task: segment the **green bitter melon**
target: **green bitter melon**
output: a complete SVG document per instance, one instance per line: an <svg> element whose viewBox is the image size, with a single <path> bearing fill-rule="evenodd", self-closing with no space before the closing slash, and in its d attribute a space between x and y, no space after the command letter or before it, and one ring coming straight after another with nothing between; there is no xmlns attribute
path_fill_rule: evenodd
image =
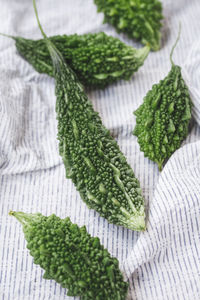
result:
<svg viewBox="0 0 200 300"><path fill-rule="evenodd" d="M61 52L66 62L77 75L79 79L84 86L95 88L103 88L112 83L120 79L128 80L143 64L150 50L148 46L138 49L129 46L122 42L118 39L101 32L100 33L79 35L75 34L73 35L53 36L49 38L60 52ZM53 76L53 68L51 58L45 42L43 39L39 40L32 40L19 37L8 36L15 40L16 47L20 55L25 59L40 73L46 73L51 76Z"/></svg>
<svg viewBox="0 0 200 300"><path fill-rule="evenodd" d="M123 276L119 268L119 264L117 259L112 257L107 250L100 243L99 238L90 236L87 232L85 226L79 227L71 222L69 218L61 219L55 215L46 217L39 213L33 214L29 214L21 212L15 212L11 211L9 214L15 217L23 226L24 235L27 242L27 247L34 259L34 263L40 265L45 271L43 278L48 279L52 279L59 283L64 288L68 289L67 296L81 296L81 300L125 300L128 287L128 283L123 280Z"/></svg>
<svg viewBox="0 0 200 300"><path fill-rule="evenodd" d="M145 219L144 202L139 185L139 183L116 142L112 137L107 129L103 125L98 113L94 111L93 107L76 76L70 68L65 63L62 55L44 33L38 20L39 25L52 59L56 86L55 92L56 96L56 108L58 123L58 129L59 151L64 163L66 170L66 177L71 178L80 194L83 199L89 207L97 211L110 222L138 231L145 230Z"/></svg>
<svg viewBox="0 0 200 300"><path fill-rule="evenodd" d="M144 102L134 113L136 117L136 125L133 134L138 137L138 141L141 151L143 151L145 156L148 157L153 161L157 163L160 171L162 170L163 163L173 154L175 150L179 148L182 142L188 134L188 127L191 117L191 110L192 104L188 89L181 75L181 68L172 62L172 54L180 36L180 28L179 30L179 34L175 44L171 50L170 59L172 66L168 75L162 80L158 84L154 84L152 88L144 98Z"/></svg>
<svg viewBox="0 0 200 300"><path fill-rule="evenodd" d="M132 38L139 40L144 44L148 44L151 46L152 50L156 51L160 49L160 41L161 37L160 30L162 25L161 20L163 19L162 12L162 5L160 1L156 0L94 0L94 2L97 6L99 12L104 12L104 21L109 23L116 27L119 32L123 32L127 34Z"/></svg>

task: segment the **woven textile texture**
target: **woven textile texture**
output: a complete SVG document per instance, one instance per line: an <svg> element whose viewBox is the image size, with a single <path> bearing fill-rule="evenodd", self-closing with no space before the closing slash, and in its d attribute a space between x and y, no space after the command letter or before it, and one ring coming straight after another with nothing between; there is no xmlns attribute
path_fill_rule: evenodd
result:
<svg viewBox="0 0 200 300"><path fill-rule="evenodd" d="M63 300L80 299L66 296L67 291L53 281L47 281L42 278L44 271L38 266L33 264L33 260L26 247L21 225L13 218L8 216L9 210L21 210L27 212L40 212L47 216L54 213L63 218L69 216L74 223L86 226L91 235L98 236L105 247L119 259L121 269L130 284L128 299L135 300L200 300L200 39L199 35L200 23L200 0L163 0L163 10L164 16L162 34L162 47L160 51L150 53L144 64L130 81L120 81L104 90L87 90L88 95L103 121L117 141L140 182L148 213L147 222L147 231L143 233L134 232L121 227L109 224L94 211L87 208L70 180L65 178L64 166L58 153L57 128L55 109L54 79L44 74L39 74L17 54L13 40L0 36L0 219L0 300ZM145 95L152 85L165 77L170 69L169 54L178 32L179 21L182 26L181 38L174 52L173 61L182 67L184 77L189 87L193 102L193 117L187 139L183 142L181 148L173 154L160 174L156 165L148 159L140 152L136 137L131 134L135 124L135 118L132 113L142 102ZM40 20L47 35L96 32L104 31L137 48L142 46L129 39L123 34L117 34L113 27L107 24L102 24L103 14L98 14L92 0L37 0ZM36 39L41 37L36 21L31 0L0 0L0 32Z"/></svg>

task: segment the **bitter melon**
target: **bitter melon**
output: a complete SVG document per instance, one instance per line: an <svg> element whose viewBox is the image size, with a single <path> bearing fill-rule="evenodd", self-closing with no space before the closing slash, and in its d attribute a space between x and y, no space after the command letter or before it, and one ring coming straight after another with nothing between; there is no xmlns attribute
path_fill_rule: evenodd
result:
<svg viewBox="0 0 200 300"><path fill-rule="evenodd" d="M104 12L104 21L109 23L116 27L119 32L124 32L132 38L139 40L144 44L148 44L151 46L152 50L156 51L160 49L160 41L161 37L160 30L162 25L161 20L163 19L162 12L162 5L160 1L156 0L94 0L94 2L97 6L99 12Z"/></svg>
<svg viewBox="0 0 200 300"><path fill-rule="evenodd" d="M122 42L118 39L101 32L100 33L79 35L75 34L73 35L53 36L49 38L62 54L66 62L77 75L82 84L85 86L93 88L104 88L108 85L120 79L128 80L143 64L150 50L148 46L138 49L129 46ZM15 40L16 47L20 55L25 59L40 73L46 73L51 76L53 76L53 67L49 52L43 39L39 40L32 40L19 37L10 36Z"/></svg>
<svg viewBox="0 0 200 300"><path fill-rule="evenodd" d="M145 230L145 221L144 202L139 185L139 183L116 142L112 137L107 129L103 125L98 113L94 111L92 105L82 87L75 74L65 62L62 55L51 41L45 35L38 20L39 25L52 60L56 87L55 91L56 97L56 108L58 123L58 129L59 151L64 163L66 170L66 177L71 178L80 194L83 199L89 207L97 211L110 222L138 231Z"/></svg>
<svg viewBox="0 0 200 300"><path fill-rule="evenodd" d="M52 279L59 283L64 288L68 289L67 296L81 296L81 300L125 300L127 292L128 284L123 280L123 276L119 268L119 264L117 259L112 257L109 253L100 243L99 238L90 236L87 232L85 226L79 227L71 222L69 218L61 219L55 215L46 217L39 213L33 214L29 214L22 212L15 212L11 211L9 214L15 217L23 226L24 235L27 242L27 247L30 251L31 256L33 256L35 264L39 264L45 271L43 278L48 279Z"/></svg>
<svg viewBox="0 0 200 300"><path fill-rule="evenodd" d="M179 39L180 33L179 30L179 35L174 46L173 47L170 55L170 59L172 66L168 75L162 80L158 84L154 84L152 88L144 98L144 102L134 113L136 116L136 125L133 134L138 137L138 141L141 151L143 151L145 156L150 158L150 159L158 164L159 170L162 170L163 163L174 153L174 151L180 147L182 142L188 134L188 127L191 117L191 112L192 102L190 97L188 88L182 78L180 66L175 65L171 58L175 47Z"/></svg>

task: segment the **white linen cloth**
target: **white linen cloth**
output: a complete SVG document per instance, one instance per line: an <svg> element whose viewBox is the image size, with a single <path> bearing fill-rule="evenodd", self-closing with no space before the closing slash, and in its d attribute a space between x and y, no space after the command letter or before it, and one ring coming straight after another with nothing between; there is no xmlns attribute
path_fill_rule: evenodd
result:
<svg viewBox="0 0 200 300"><path fill-rule="evenodd" d="M33 260L27 249L21 226L16 219L8 216L9 210L29 212L40 212L46 215L54 213L63 218L69 216L74 223L86 226L91 235L98 236L105 247L119 259L121 269L130 284L128 299L139 300L200 300L200 294L200 81L200 0L163 0L164 25L162 31L162 47L160 51L150 53L144 64L130 81L121 81L103 90L87 91L95 109L101 114L103 122L115 137L140 182L147 208L147 231L143 233L134 232L109 223L96 212L87 208L70 180L65 178L65 170L58 152L55 106L54 79L44 74L39 74L25 61L18 55L13 40L0 36L0 216L0 300L49 300L80 299L66 296L67 291L53 281L48 281L42 278L44 271L38 266L33 264ZM136 137L131 134L135 124L135 118L132 113L142 102L145 95L152 85L165 77L170 69L169 54L178 34L178 25L181 20L182 27L181 38L174 52L173 61L182 67L184 77L189 87L194 104L192 120L188 137L183 143L181 148L174 153L160 174L156 165L140 152ZM102 25L103 15L97 13L92 0L62 0L58 1L48 0L38 0L37 5L41 22L47 35L97 32L102 31L115 36L135 47L140 47L139 43L134 42L122 34L118 35L112 26L106 24ZM42 38L34 14L31 0L0 0L0 32L32 38Z"/></svg>

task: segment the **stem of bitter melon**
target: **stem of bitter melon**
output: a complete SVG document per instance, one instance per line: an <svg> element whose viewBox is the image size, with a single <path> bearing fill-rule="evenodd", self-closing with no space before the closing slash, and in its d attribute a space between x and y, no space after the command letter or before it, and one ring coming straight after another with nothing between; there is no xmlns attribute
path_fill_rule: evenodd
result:
<svg viewBox="0 0 200 300"><path fill-rule="evenodd" d="M62 55L60 53L51 42L45 33L42 27L39 19L37 10L35 0L33 0L33 4L36 17L38 25L46 43L48 49L52 59L53 65L54 63L55 68L57 67L59 68L60 63L63 63L64 61Z"/></svg>
<svg viewBox="0 0 200 300"><path fill-rule="evenodd" d="M172 65L174 65L174 63L172 59L173 54L174 50L177 45L178 42L180 38L181 30L181 23L179 23L179 29L177 38L174 45L173 45L170 55L170 60Z"/></svg>
<svg viewBox="0 0 200 300"><path fill-rule="evenodd" d="M38 16L38 14L36 6L35 0L33 0L33 5L36 17L38 25L42 34L45 39L48 39L45 33L46 32L44 32L39 19Z"/></svg>

